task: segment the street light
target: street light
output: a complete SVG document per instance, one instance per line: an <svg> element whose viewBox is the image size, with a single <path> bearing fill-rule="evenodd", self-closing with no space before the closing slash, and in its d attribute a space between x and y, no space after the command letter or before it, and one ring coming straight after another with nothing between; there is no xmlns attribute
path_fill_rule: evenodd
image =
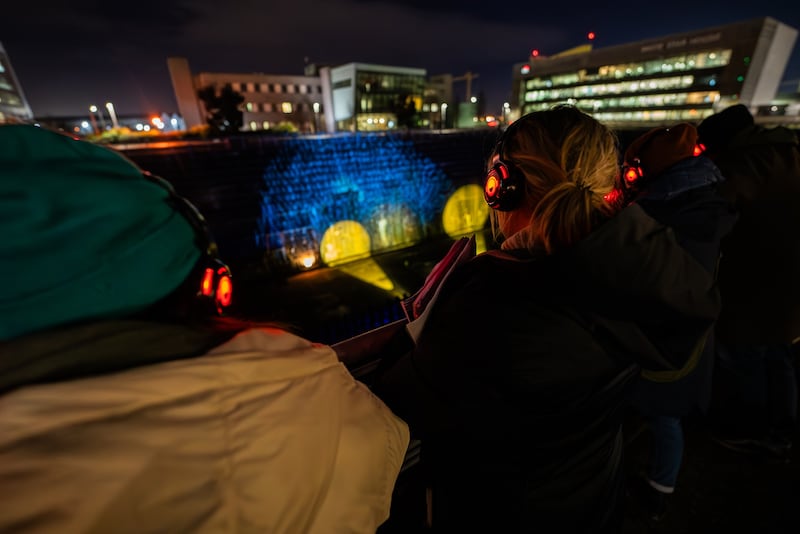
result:
<svg viewBox="0 0 800 534"><path fill-rule="evenodd" d="M319 118L320 106L319 102L314 102L313 104L314 120L314 133L318 133L319 129Z"/></svg>
<svg viewBox="0 0 800 534"><path fill-rule="evenodd" d="M109 102L108 101L105 105L108 111L112 121L112 125L114 129L118 129L120 127L119 126L113 103Z"/></svg>
<svg viewBox="0 0 800 534"><path fill-rule="evenodd" d="M100 120L102 130L105 130L105 121L102 113L98 109L97 105L90 105L89 109L90 113L90 117L92 121L92 125L96 131L97 127L94 114L97 114Z"/></svg>
<svg viewBox="0 0 800 534"><path fill-rule="evenodd" d="M96 111L97 107L93 105L89 107L90 114L90 118L92 130L92 134L97 134L98 130L96 120L94 114L95 110Z"/></svg>

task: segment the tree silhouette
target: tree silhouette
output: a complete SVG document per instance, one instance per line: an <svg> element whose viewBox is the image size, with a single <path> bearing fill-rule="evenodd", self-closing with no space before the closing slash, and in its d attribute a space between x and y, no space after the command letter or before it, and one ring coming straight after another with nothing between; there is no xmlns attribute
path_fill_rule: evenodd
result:
<svg viewBox="0 0 800 534"><path fill-rule="evenodd" d="M241 128L243 124L243 113L239 106L244 102L244 96L234 90L230 84L226 84L218 95L214 86L208 86L198 90L198 97L203 101L206 111L206 120L213 131L220 133L229 133L238 132Z"/></svg>
<svg viewBox="0 0 800 534"><path fill-rule="evenodd" d="M403 93L398 96L395 102L394 110L397 117L398 126L402 127L411 128L417 127L419 123L419 115L413 97L407 93Z"/></svg>

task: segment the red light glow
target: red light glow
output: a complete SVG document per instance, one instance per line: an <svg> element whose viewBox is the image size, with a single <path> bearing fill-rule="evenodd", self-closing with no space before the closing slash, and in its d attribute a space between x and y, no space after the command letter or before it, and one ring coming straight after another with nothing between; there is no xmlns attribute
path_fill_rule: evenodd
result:
<svg viewBox="0 0 800 534"><path fill-rule="evenodd" d="M488 177L485 186L485 190L487 195L491 197L495 195L497 190L499 186L499 182L496 176L493 174Z"/></svg>
<svg viewBox="0 0 800 534"><path fill-rule="evenodd" d="M696 144L693 151L693 154L696 158L696 156L700 156L706 149L705 145L701 143L697 143L699 144Z"/></svg>
<svg viewBox="0 0 800 534"><path fill-rule="evenodd" d="M609 204L613 206L617 207L622 200L622 193L620 190L615 188L603 196L604 200Z"/></svg>
<svg viewBox="0 0 800 534"><path fill-rule="evenodd" d="M217 301L220 306L225 307L230 306L232 299L232 283L230 277L224 275L220 280L216 296Z"/></svg>
<svg viewBox="0 0 800 534"><path fill-rule="evenodd" d="M596 36L595 32L590 32L587 34L587 38L590 40L594 40L596 37Z"/></svg>
<svg viewBox="0 0 800 534"><path fill-rule="evenodd" d="M531 55L534 57L538 57L539 55L539 51L538 49L534 49L531 51Z"/></svg>
<svg viewBox="0 0 800 534"><path fill-rule="evenodd" d="M208 267L205 271L201 285L201 291L202 295L207 296L211 296L213 292L212 288L214 275L214 270Z"/></svg>

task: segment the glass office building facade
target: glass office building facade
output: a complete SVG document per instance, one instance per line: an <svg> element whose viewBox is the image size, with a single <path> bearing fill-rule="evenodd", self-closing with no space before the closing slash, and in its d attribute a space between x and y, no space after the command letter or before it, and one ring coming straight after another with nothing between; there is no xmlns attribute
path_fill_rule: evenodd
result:
<svg viewBox="0 0 800 534"><path fill-rule="evenodd" d="M334 114L335 127L331 131L378 131L391 130L400 127L414 127L420 125L426 82L426 71L422 69L355 63L351 63L331 68L326 72L321 71L321 76L329 78L331 101ZM325 89L326 80L321 83Z"/></svg>
<svg viewBox="0 0 800 534"><path fill-rule="evenodd" d="M586 47L551 57L531 57L527 63L514 65L514 96L521 114L546 109L560 103L573 104L607 123L630 125L648 125L681 121L696 122L730 104L741 103L752 107L767 104L774 98L797 37L797 30L768 17L759 19L596 50Z"/></svg>
<svg viewBox="0 0 800 534"><path fill-rule="evenodd" d="M33 119L33 114L24 96L23 92L11 66L10 61L1 43L0 44L0 123L7 122L29 121Z"/></svg>

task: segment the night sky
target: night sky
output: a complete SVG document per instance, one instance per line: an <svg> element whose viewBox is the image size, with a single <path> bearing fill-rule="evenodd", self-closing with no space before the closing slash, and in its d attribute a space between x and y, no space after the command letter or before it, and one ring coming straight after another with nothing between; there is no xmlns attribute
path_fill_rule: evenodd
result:
<svg viewBox="0 0 800 534"><path fill-rule="evenodd" d="M510 98L512 64L526 60L531 48L550 55L587 42L587 32L596 31L595 48L770 15L793 28L800 28L800 8L794 0L755 0L731 2L675 1L617 3L572 1L370 0L142 0L133 2L29 0L8 0L0 10L0 38L36 117L88 114L88 106L112 101L119 115L177 112L166 62L168 56L186 56L193 72L255 72L302 75L305 62L324 64L358 62L426 68L428 75L448 73L458 76L470 71L479 75L472 83L472 93L484 93L488 112L500 112L501 104ZM783 91L796 87L800 78L800 45L796 45L784 78ZM456 96L465 96L464 83L455 85Z"/></svg>

